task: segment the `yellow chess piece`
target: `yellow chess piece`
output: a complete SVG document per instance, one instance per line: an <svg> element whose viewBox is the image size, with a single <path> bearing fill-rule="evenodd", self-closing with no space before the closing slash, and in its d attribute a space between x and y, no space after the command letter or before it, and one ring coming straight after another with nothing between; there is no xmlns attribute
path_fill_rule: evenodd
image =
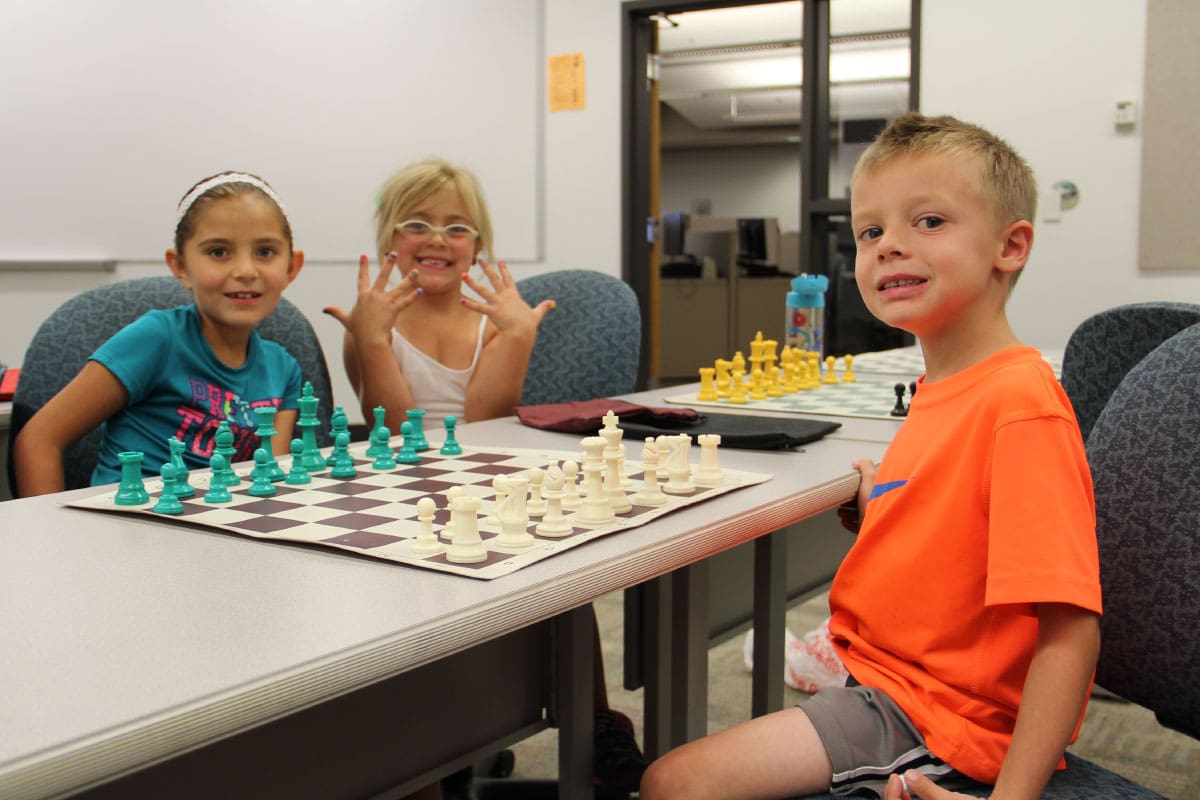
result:
<svg viewBox="0 0 1200 800"><path fill-rule="evenodd" d="M808 388L818 388L821 384L821 373L819 361L819 353L811 351L807 352L808 376Z"/></svg>
<svg viewBox="0 0 1200 800"><path fill-rule="evenodd" d="M752 400L765 400L767 397L767 389L768 379L766 374L760 365L751 373L749 383L750 388L749 397Z"/></svg>
<svg viewBox="0 0 1200 800"><path fill-rule="evenodd" d="M701 382L701 386L697 398L700 401L714 401L719 399L715 381L716 373L715 367L701 367L699 371Z"/></svg>
<svg viewBox="0 0 1200 800"><path fill-rule="evenodd" d="M725 359L715 359L714 366L716 376L715 381L715 386L718 398L728 397L730 393L731 376L730 372L733 366L733 362Z"/></svg>
<svg viewBox="0 0 1200 800"><path fill-rule="evenodd" d="M852 371L852 363L855 356L848 354L843 357L845 369L841 379L843 383L852 382L857 382L857 378Z"/></svg>
<svg viewBox="0 0 1200 800"><path fill-rule="evenodd" d="M806 391L812 389L817 385L810 380L810 364L804 357L803 353L797 354L795 366L797 378L795 384L798 391Z"/></svg>
<svg viewBox="0 0 1200 800"><path fill-rule="evenodd" d="M732 404L745 404L748 402L746 397L747 387L744 381L745 373L743 369L734 369L731 374L731 378L730 395L727 401Z"/></svg>
<svg viewBox="0 0 1200 800"><path fill-rule="evenodd" d="M773 366L765 372L767 377L766 394L767 397L782 397L785 393L785 389L782 382L783 368Z"/></svg>
<svg viewBox="0 0 1200 800"><path fill-rule="evenodd" d="M825 384L836 384L839 382L835 373L836 357L830 356L825 359L825 374L822 383Z"/></svg>

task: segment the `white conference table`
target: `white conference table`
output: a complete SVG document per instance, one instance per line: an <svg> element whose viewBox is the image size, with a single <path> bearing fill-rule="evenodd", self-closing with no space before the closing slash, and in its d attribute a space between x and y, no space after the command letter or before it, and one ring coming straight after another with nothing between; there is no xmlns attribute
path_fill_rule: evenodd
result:
<svg viewBox="0 0 1200 800"><path fill-rule="evenodd" d="M771 480L674 512L644 526L599 539L493 581L479 581L311 547L266 542L144 519L65 508L65 494L0 503L0 778L0 796L12 800L78 795L92 797L396 797L552 723L559 726L560 797L590 794L592 702L591 600L674 572L682 578L671 591L684 602L699 590L685 578L704 558L833 508L853 495L858 478L848 465L854 457L882 455L885 444L866 420L844 420L844 430L799 452L721 451L723 466L774 474ZM686 671L706 644L693 621L672 639L681 654L659 679L667 687L673 670L686 678L647 706L648 725L696 730L696 681ZM467 445L575 449L580 437L534 430L510 418L461 426L459 440Z"/></svg>

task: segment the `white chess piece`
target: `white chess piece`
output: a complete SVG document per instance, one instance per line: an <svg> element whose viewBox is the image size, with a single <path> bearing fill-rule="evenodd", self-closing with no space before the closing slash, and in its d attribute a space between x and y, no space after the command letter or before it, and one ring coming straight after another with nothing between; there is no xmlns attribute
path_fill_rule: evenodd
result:
<svg viewBox="0 0 1200 800"><path fill-rule="evenodd" d="M506 496L510 490L508 479L502 475L496 475L492 482L492 486L494 497L494 503L490 512L485 521L487 523L499 527L500 521L499 510L504 504Z"/></svg>
<svg viewBox="0 0 1200 800"><path fill-rule="evenodd" d="M466 493L462 486L453 486L444 493L447 501L447 508L452 510L454 498L462 496ZM452 512L450 518L444 526L440 534L441 538L445 541L449 542L453 541L455 520Z"/></svg>
<svg viewBox="0 0 1200 800"><path fill-rule="evenodd" d="M631 497L634 503L645 506L653 506L665 504L670 498L660 490L657 467L659 460L659 454L655 445L654 437L647 437L642 452L643 478L643 487Z"/></svg>
<svg viewBox="0 0 1200 800"><path fill-rule="evenodd" d="M668 480L667 484L662 487L663 491L669 494L692 494L695 490L695 485L692 480L689 454L691 443L691 436L687 434L679 434L669 438L669 448L667 460Z"/></svg>
<svg viewBox="0 0 1200 800"><path fill-rule="evenodd" d="M454 530L454 536L446 554L447 561L457 563L477 563L487 559L487 551L479 533L477 513L482 500L464 493L452 498L450 507Z"/></svg>
<svg viewBox="0 0 1200 800"><path fill-rule="evenodd" d="M719 465L718 448L722 439L719 434L702 434L697 437L700 448L700 460L698 469L694 477L694 481L697 485L706 486L716 486L725 483L725 474Z"/></svg>
<svg viewBox="0 0 1200 800"><path fill-rule="evenodd" d="M604 424L597 434L605 440L604 457L606 463L615 456L617 462L617 472L618 480L621 486L628 486L632 483L624 473L625 448L622 442L624 431L619 426L619 418L611 409L601 418ZM611 481L610 477L606 476L606 481ZM615 509L619 512L623 509Z"/></svg>
<svg viewBox="0 0 1200 800"><path fill-rule="evenodd" d="M414 553L427 554L439 552L444 549L433 529L433 522L436 509L436 503L432 498L424 497L417 501L418 520L421 527L420 531L410 546Z"/></svg>
<svg viewBox="0 0 1200 800"><path fill-rule="evenodd" d="M559 467L551 465L546 472L546 487L545 494L547 502L547 510L542 520L535 529L537 534L544 537L559 538L569 535L573 529L562 512L563 489L565 481L565 475Z"/></svg>
<svg viewBox="0 0 1200 800"><path fill-rule="evenodd" d="M539 517L545 513L547 509L546 503L542 496L542 488L545 477L545 471L536 467L528 470L529 495L526 506L529 517Z"/></svg>
<svg viewBox="0 0 1200 800"><path fill-rule="evenodd" d="M499 549L522 549L530 547L535 543L534 537L527 530L529 515L527 511L527 502L528 480L524 477L514 476L509 478L509 491L504 504L499 510L501 533L494 542Z"/></svg>
<svg viewBox="0 0 1200 800"><path fill-rule="evenodd" d="M580 508L581 500L576 482L580 466L574 461L568 460L563 462L561 469L564 476L562 507L567 510L574 510Z"/></svg>
<svg viewBox="0 0 1200 800"><path fill-rule="evenodd" d="M585 437L581 443L585 453L582 469L584 474L584 489L585 495L575 519L578 524L589 526L600 526L612 522L615 518L612 506L605 492L602 475L605 465L602 454L605 443L604 439L597 437Z"/></svg>
<svg viewBox="0 0 1200 800"><path fill-rule="evenodd" d="M614 448L605 448L603 452L605 469L603 483L605 494L611 505L613 512L617 514L628 512L633 508L623 487L621 468L621 446Z"/></svg>

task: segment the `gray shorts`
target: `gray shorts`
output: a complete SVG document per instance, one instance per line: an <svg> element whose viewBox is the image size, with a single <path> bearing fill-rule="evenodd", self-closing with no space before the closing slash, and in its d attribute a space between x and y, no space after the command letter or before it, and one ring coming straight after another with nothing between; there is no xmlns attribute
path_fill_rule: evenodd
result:
<svg viewBox="0 0 1200 800"><path fill-rule="evenodd" d="M805 712L814 726L831 761L833 770L830 792L836 795L846 795L857 792L870 792L882 798L888 776L914 769L926 775L943 787L955 791L977 789L983 785L959 773L928 750L922 737L902 710L882 691L857 684L852 680L846 687L823 689L798 707Z"/></svg>

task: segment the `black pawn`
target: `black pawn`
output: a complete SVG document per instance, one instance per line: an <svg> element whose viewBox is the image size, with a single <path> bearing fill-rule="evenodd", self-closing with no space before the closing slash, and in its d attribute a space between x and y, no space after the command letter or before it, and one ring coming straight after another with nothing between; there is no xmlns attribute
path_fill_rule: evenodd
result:
<svg viewBox="0 0 1200 800"><path fill-rule="evenodd" d="M907 409L904 403L904 397L906 388L904 383L895 383L894 388L896 396L896 403L890 413L893 416L902 417L907 415Z"/></svg>

